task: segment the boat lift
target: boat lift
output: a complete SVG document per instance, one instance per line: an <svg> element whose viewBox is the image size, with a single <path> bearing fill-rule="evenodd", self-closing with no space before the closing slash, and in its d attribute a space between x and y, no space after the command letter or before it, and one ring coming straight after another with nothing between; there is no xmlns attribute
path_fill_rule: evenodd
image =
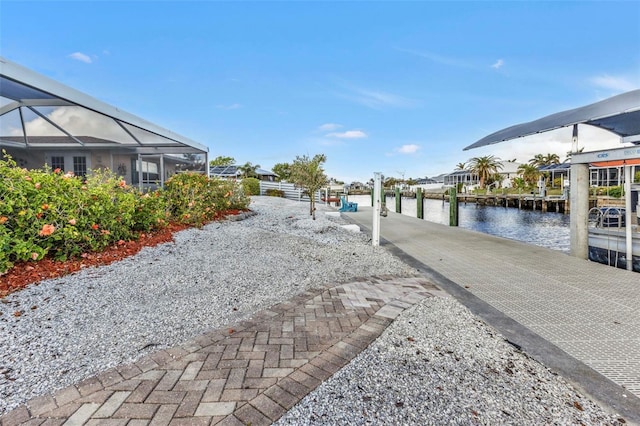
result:
<svg viewBox="0 0 640 426"><path fill-rule="evenodd" d="M589 164L600 166L624 166L624 185L626 201L625 203L627 216L625 221L627 269L632 270L633 251L632 246L632 212L631 199L632 167L640 163L640 90L634 90L592 104L570 110L560 112L529 122L511 126L491 134L463 149L467 150L557 129L564 127L573 126L573 131L570 176L570 201L571 205L570 218L570 255L588 260L589 243L588 238L589 182ZM578 152L578 124L595 126L619 135L622 143L630 143L634 145L615 149L582 153Z"/></svg>

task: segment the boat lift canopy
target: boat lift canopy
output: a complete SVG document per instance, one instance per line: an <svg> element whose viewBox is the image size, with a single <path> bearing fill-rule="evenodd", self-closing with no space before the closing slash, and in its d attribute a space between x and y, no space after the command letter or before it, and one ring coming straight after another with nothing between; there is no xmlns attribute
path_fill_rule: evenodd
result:
<svg viewBox="0 0 640 426"><path fill-rule="evenodd" d="M632 226L629 217L632 209L630 196L632 176L631 167L637 164L640 157L640 147L622 148L602 151L581 153L577 153L577 124L587 124L608 130L620 136L622 141L640 146L640 90L634 90L585 106L549 115L540 119L506 128L489 135L463 149L466 150L476 148L573 125L573 136L574 146L571 162L570 202L571 208L570 225L571 255L581 258L588 259L588 220L587 216L589 195L588 190L588 164L609 165L619 165L624 167L625 177L625 207L627 216L626 225L626 251L628 260L633 259L632 238ZM632 260L627 262L627 269L632 270Z"/></svg>
<svg viewBox="0 0 640 426"><path fill-rule="evenodd" d="M463 150L468 150L556 129L579 124L585 124L601 128L621 136L621 142L629 142L640 145L640 89L621 94L592 104L577 108L552 114L530 122L515 125L498 131L487 136L468 146Z"/></svg>

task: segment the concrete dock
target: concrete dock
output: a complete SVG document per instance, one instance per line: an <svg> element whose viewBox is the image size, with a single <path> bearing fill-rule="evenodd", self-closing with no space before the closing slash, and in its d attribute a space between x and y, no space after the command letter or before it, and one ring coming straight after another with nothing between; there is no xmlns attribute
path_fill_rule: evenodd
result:
<svg viewBox="0 0 640 426"><path fill-rule="evenodd" d="M597 401L608 405L635 422L640 423L640 274L572 257L557 251L455 227L446 226L391 212L381 219L381 244L418 269L504 335L512 344L566 378ZM373 211L371 207L359 207L358 213L341 214L371 233Z"/></svg>

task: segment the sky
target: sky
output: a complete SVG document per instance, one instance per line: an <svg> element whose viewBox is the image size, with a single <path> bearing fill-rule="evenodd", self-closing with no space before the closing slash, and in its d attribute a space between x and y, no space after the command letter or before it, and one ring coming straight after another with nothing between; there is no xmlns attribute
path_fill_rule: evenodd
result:
<svg viewBox="0 0 640 426"><path fill-rule="evenodd" d="M502 1L412 1L337 1L234 1L28 1L2 0L0 7L0 55L19 64L209 147L209 157L230 156L239 164L250 162L269 170L275 163L292 162L296 156L326 154L326 174L343 182L368 181L376 171L395 178L418 178L450 172L473 157L493 155L500 159L527 162L536 154L557 153L563 160L571 147L571 127L469 151L462 149L495 131L560 111L585 105L640 87L640 1ZM584 125L580 127L580 146L589 151L623 146L616 135Z"/></svg>

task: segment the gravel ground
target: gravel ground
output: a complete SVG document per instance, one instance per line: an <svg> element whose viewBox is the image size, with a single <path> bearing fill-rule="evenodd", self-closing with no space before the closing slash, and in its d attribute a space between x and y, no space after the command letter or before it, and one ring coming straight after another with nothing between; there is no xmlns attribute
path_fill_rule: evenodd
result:
<svg viewBox="0 0 640 426"><path fill-rule="evenodd" d="M74 275L46 281L5 298L0 305L0 415L30 398L54 391L116 365L130 362L152 351L180 344L202 333L251 316L255 312L289 298L306 289L361 276L384 274L412 276L417 272L380 248L372 248L368 235L351 233L339 227L345 221L324 215L325 207L320 205L316 222L309 218L308 205L269 197L255 197L251 208L258 214L243 221L216 223L178 233L173 243L145 249L134 257L104 267L88 269ZM506 343L503 338L452 299L431 298L404 312L370 347L286 414L278 424L617 424L617 420L584 397L562 379ZM25 313L19 317L12 316L17 309Z"/></svg>
<svg viewBox="0 0 640 426"><path fill-rule="evenodd" d="M258 214L245 220L214 223L199 229L184 230L175 236L175 242L144 249L136 256L107 266L89 269L58 279L48 280L2 299L0 305L0 415L27 400L67 386L118 364L131 362L150 352L180 344L208 330L250 317L253 313L294 296L303 290L359 276L382 274L414 275L415 271L382 249L371 247L367 235L347 232L339 226L347 222L324 215L326 206L318 206L317 221L310 220L308 204L270 197L255 197L250 208ZM23 311L23 316L15 317L14 311Z"/></svg>
<svg viewBox="0 0 640 426"><path fill-rule="evenodd" d="M443 425L622 425L617 416L611 416L577 391L563 379L510 345L498 334L452 298L429 298L402 313L377 340L345 367L307 396L275 424L280 425Z"/></svg>

